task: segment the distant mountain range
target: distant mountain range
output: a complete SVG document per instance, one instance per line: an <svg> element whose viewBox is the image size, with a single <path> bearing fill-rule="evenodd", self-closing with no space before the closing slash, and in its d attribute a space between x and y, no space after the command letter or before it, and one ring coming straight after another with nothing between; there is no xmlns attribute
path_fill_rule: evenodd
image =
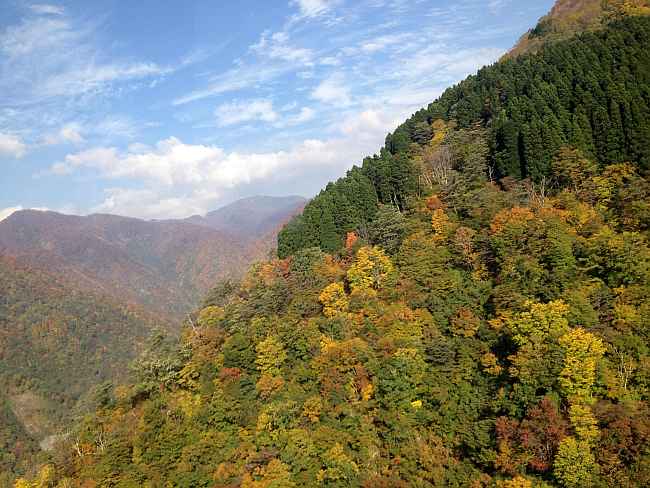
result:
<svg viewBox="0 0 650 488"><path fill-rule="evenodd" d="M178 334L184 314L194 309L209 289L223 278L240 278L253 261L267 258L276 246L276 232L293 216L303 210L306 200L300 197L254 197L239 201L201 217L197 216L182 220L148 221L112 215L73 216L47 211L25 210L16 212L0 222L0 472L11 472L18 467L13 460L22 459L64 428L74 414L92 405L93 388L107 381L120 382L126 379L129 363L141 353L154 330L159 329L172 336Z"/></svg>
<svg viewBox="0 0 650 488"><path fill-rule="evenodd" d="M240 237L246 240L258 238L278 230L278 226L286 223L287 218L299 212L306 203L304 197L292 196L282 198L262 196L243 199L209 213L205 216L194 216L185 220L187 222L208 227L227 234Z"/></svg>
<svg viewBox="0 0 650 488"><path fill-rule="evenodd" d="M112 215L71 216L47 211L25 210L17 212L0 222L0 255L13 257L20 263L63 276L80 288L110 296L126 304L137 305L148 311L168 318L177 319L195 306L200 298L220 279L239 276L253 261L267 257L275 245L275 233L290 218L303 208L306 199L299 197L253 197L238 201L202 217L196 216L182 220L148 221Z"/></svg>

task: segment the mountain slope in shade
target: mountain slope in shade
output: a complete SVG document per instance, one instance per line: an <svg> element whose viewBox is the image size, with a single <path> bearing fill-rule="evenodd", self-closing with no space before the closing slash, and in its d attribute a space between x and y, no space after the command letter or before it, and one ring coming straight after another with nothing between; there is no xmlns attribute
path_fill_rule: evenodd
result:
<svg viewBox="0 0 650 488"><path fill-rule="evenodd" d="M302 208L304 200L295 198L285 199L252 198L212 213L201 220L195 218L201 225L188 221L148 221L111 215L72 216L32 210L18 211L0 223L0 255L14 256L22 263L63 275L83 289L94 290L114 297L126 303L138 304L153 312L178 319L195 305L202 296L216 281L228 277L236 277L253 261L267 256L274 245L275 233L283 223Z"/></svg>
<svg viewBox="0 0 650 488"><path fill-rule="evenodd" d="M196 224L206 226L219 231L249 239L262 236L276 230L278 226L282 224L291 217L301 211L308 200L299 196L276 197L262 196L256 196L240 200L209 213L205 217L197 216L190 217L187 221Z"/></svg>
<svg viewBox="0 0 650 488"><path fill-rule="evenodd" d="M0 256L0 471L10 471L21 466L26 457L37 452L36 445L62 430L71 419L71 412L77 411L78 403L94 386L106 381L119 382L127 379L128 365L138 354L154 328L173 330L172 323L156 319L141 311L95 293L81 291L62 277L20 264L14 259Z"/></svg>
<svg viewBox="0 0 650 488"><path fill-rule="evenodd" d="M548 14L540 19L536 27L524 34L512 50L505 57L515 57L522 54L538 51L545 43L557 41L569 38L578 33L601 28L606 20L613 17L625 15L639 15L650 14L650 0L558 0Z"/></svg>

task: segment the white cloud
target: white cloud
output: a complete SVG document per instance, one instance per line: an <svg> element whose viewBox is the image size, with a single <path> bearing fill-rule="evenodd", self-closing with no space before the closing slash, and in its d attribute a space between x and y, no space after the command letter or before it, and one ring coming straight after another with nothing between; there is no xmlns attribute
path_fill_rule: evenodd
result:
<svg viewBox="0 0 650 488"><path fill-rule="evenodd" d="M488 5L488 9L489 9L491 13L495 14L496 13L502 9L512 1L510 0L489 0Z"/></svg>
<svg viewBox="0 0 650 488"><path fill-rule="evenodd" d="M331 56L326 56L326 57L319 59L319 63L324 66L337 66L341 64L341 60L339 58Z"/></svg>
<svg viewBox="0 0 650 488"><path fill-rule="evenodd" d="M292 124L298 124L310 121L315 117L315 112L312 108L308 107L302 107L300 112L292 118L290 119Z"/></svg>
<svg viewBox="0 0 650 488"><path fill-rule="evenodd" d="M98 46L95 25L69 16L62 10L57 12L41 3L36 9L48 15L28 15L19 21L0 30L0 107L11 107L11 117L6 117L4 124L22 132L26 139L42 139L44 134L61 139L60 128L65 125L68 114L91 110L97 101L115 97L130 90L135 90L153 80L163 78L175 69L154 63L111 58L109 49Z"/></svg>
<svg viewBox="0 0 650 488"><path fill-rule="evenodd" d="M93 212L107 212L143 218L159 218L184 217L194 214L203 214L222 203L224 196L244 192L244 188L295 185L296 190L307 195L318 190L323 182L341 175L354 164L360 164L363 157L376 151L381 144L387 131L392 129L404 117L404 112L387 112L380 109L367 109L344 117L343 122L332 128L332 137L325 139L306 139L285 150L265 152L228 152L216 145L187 144L175 137L162 140L152 147L133 143L126 152L121 152L115 148L95 148L68 155L64 160L51 168L51 172L73 172L83 170L97 173L99 177L110 179L127 179L133 184L140 184L138 188L115 187L107 190L104 200L93 208ZM285 119L309 119L315 115L313 109L304 106L298 113Z"/></svg>
<svg viewBox="0 0 650 488"><path fill-rule="evenodd" d="M335 73L321 82L314 90L311 95L312 98L321 102L333 105L340 106L349 105L351 101L349 89L345 82L345 76L341 73Z"/></svg>
<svg viewBox="0 0 650 488"><path fill-rule="evenodd" d="M240 101L235 101L221 105L214 111L217 118L217 122L220 127L224 127L258 120L266 122L273 122L277 120L278 116L274 110L271 100L257 99L256 100Z"/></svg>
<svg viewBox="0 0 650 488"><path fill-rule="evenodd" d="M18 136L10 134L4 133L0 133L0 155L11 156L15 158L20 158L24 156L26 152L26 146L23 142Z"/></svg>
<svg viewBox="0 0 650 488"><path fill-rule="evenodd" d="M52 145L68 143L76 144L80 144L84 142L84 138L82 135L82 127L77 123L69 123L64 126L56 133L46 135L43 139L43 143L47 145Z"/></svg>
<svg viewBox="0 0 650 488"><path fill-rule="evenodd" d="M58 5L48 4L33 4L29 6L30 10L36 14L41 15L54 15L58 16L63 15L65 11L64 7Z"/></svg>
<svg viewBox="0 0 650 488"><path fill-rule="evenodd" d="M107 213L134 216L145 219L168 218L183 218L192 215L205 213L206 206L217 200L219 195L214 192L206 192L198 191L188 195L180 196L161 196L156 190L148 189L137 189L111 188L106 190L106 197L104 201L90 210L94 213Z"/></svg>
<svg viewBox="0 0 650 488"><path fill-rule="evenodd" d="M329 11L336 2L332 0L291 0L290 4L298 8L301 16L310 18L319 16Z"/></svg>
<svg viewBox="0 0 650 488"><path fill-rule="evenodd" d="M411 33L405 33L401 34L393 34L381 36L363 41L359 47L360 51L367 54L371 54L385 50L388 46L398 45L406 42L413 37Z"/></svg>
<svg viewBox="0 0 650 488"><path fill-rule="evenodd" d="M202 89L196 90L173 100L172 105L177 106L227 93L261 85L276 78L295 68L290 65L259 65L239 66L231 69L211 79L207 87Z"/></svg>
<svg viewBox="0 0 650 488"><path fill-rule="evenodd" d="M92 132L99 137L110 138L116 137L128 139L134 138L138 134L138 129L135 123L128 117L113 115L114 116L109 116L101 120L93 127Z"/></svg>
<svg viewBox="0 0 650 488"><path fill-rule="evenodd" d="M301 63L305 65L312 65L313 52L309 49L296 47L289 45L289 36L287 32L278 32L271 34L265 31L258 42L251 46L251 51L259 55L273 59L277 59L293 63Z"/></svg>
<svg viewBox="0 0 650 488"><path fill-rule="evenodd" d="M10 216L15 212L23 210L23 206L14 206L16 207L11 207L0 209L0 221L4 220Z"/></svg>

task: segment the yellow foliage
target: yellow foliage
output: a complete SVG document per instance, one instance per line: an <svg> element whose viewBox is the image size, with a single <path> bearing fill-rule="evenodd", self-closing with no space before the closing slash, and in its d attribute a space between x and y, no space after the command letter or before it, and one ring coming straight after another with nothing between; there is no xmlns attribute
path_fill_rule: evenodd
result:
<svg viewBox="0 0 650 488"><path fill-rule="evenodd" d="M24 478L18 478L14 484L14 488L49 488L53 486L56 476L56 474L54 466L48 464L41 467L35 479L31 482L30 482Z"/></svg>
<svg viewBox="0 0 650 488"><path fill-rule="evenodd" d="M433 135L429 145L433 148L436 148L440 146L446 137L449 131L449 127L445 121L441 119L436 119L431 125Z"/></svg>
<svg viewBox="0 0 650 488"><path fill-rule="evenodd" d="M379 247L363 247L358 251L355 263L350 268L347 273L347 277L353 290L358 289L372 289L376 290L380 289L394 272L394 267L389 257Z"/></svg>
<svg viewBox="0 0 650 488"><path fill-rule="evenodd" d="M504 370L498 363L498 359L493 353L489 352L484 354L481 358L481 363L484 369L484 371L491 375L498 376Z"/></svg>
<svg viewBox="0 0 650 488"><path fill-rule="evenodd" d="M359 472L358 465L346 454L342 445L337 443L325 453L323 457L326 467L319 472L317 478L322 483L332 482L341 486L345 486L345 482L349 480Z"/></svg>
<svg viewBox="0 0 650 488"><path fill-rule="evenodd" d="M193 394L187 391L183 390L178 390L174 395L173 401L182 412L188 417L193 417L197 414L200 409L202 405L201 397L197 394Z"/></svg>
<svg viewBox="0 0 650 488"><path fill-rule="evenodd" d="M588 443L576 440L574 437L566 437L561 442L554 463L554 474L565 488L581 488L593 486L592 482L598 468L593 454Z"/></svg>
<svg viewBox="0 0 650 488"><path fill-rule="evenodd" d="M316 423L319 421L323 406L321 397L317 395L310 397L305 401L303 406L302 415L308 419L312 423Z"/></svg>
<svg viewBox="0 0 650 488"><path fill-rule="evenodd" d="M341 313L347 312L349 305L349 300L342 283L336 282L338 283L333 283L324 288L319 297L319 301L323 306L323 312L326 317L331 318L336 316Z"/></svg>
<svg viewBox="0 0 650 488"><path fill-rule="evenodd" d="M241 488L295 488L297 485L291 480L289 467L278 459L272 459L267 466L259 466L255 468L253 473L246 473L243 478L241 484Z"/></svg>
<svg viewBox="0 0 650 488"><path fill-rule="evenodd" d="M585 405L575 404L570 407L569 412L570 420L578 439L591 445L595 445L600 435L596 420L590 408Z"/></svg>
<svg viewBox="0 0 650 488"><path fill-rule="evenodd" d="M287 354L281 341L275 336L271 335L261 342L256 347L257 354L256 363L259 371L263 374L274 376L280 376L280 369L285 360L286 360Z"/></svg>
<svg viewBox="0 0 650 488"><path fill-rule="evenodd" d="M419 310L414 312L409 307L402 303L389 305L381 316L376 317L374 321L377 327L385 336L401 344L419 344L423 335L423 329L426 323L431 323L433 320L428 312Z"/></svg>
<svg viewBox="0 0 650 488"><path fill-rule="evenodd" d="M501 480L497 481L497 488L532 488L533 485L531 481L521 476L518 476L509 480Z"/></svg>
<svg viewBox="0 0 650 488"><path fill-rule="evenodd" d="M368 401L372 398L374 391L374 387L372 383L368 383L362 390L361 392L363 401Z"/></svg>
<svg viewBox="0 0 650 488"><path fill-rule="evenodd" d="M198 325L208 327L213 327L217 325L224 317L224 312L223 308L215 306L210 306L202 309L199 314L198 321Z"/></svg>
<svg viewBox="0 0 650 488"><path fill-rule="evenodd" d="M589 401L591 394L591 389L595 380L597 363L605 352L605 347L602 340L581 328L577 328L562 336L559 341L565 352L564 367L560 375L560 383L567 397L574 403L580 403Z"/></svg>
<svg viewBox="0 0 650 488"><path fill-rule="evenodd" d="M431 219L431 223L434 234L433 235L434 240L438 242L444 241L449 235L451 230L451 225L450 220L447 214L442 208L439 208L434 211Z"/></svg>
<svg viewBox="0 0 650 488"><path fill-rule="evenodd" d="M556 300L545 304L528 301L525 305L530 309L515 315L503 315L489 322L495 329L505 325L511 332L515 341L519 346L523 346L527 344L543 342L549 338L559 338L567 331L569 326L567 318L569 311L569 306L561 300Z"/></svg>

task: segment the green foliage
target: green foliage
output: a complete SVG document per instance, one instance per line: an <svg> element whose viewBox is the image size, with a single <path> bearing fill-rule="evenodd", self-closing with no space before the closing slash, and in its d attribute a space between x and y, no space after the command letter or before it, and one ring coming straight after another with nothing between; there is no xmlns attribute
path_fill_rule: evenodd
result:
<svg viewBox="0 0 650 488"><path fill-rule="evenodd" d="M194 322L188 322L177 348L162 340L136 364L136 384L106 396L60 449L68 454L55 463L57 473L69 475L78 486L409 487L647 486L649 481L650 354L647 318L650 308L650 257L643 205L647 198L646 149L627 141L643 136L647 128L618 127L613 105L612 76L621 76L620 113L631 99L645 114L644 97L636 89L647 81L647 39L650 23L635 19L542 51L488 68L454 88L387 137L385 149L318 195L279 237L281 258L255 265L241 283L215 290ZM576 148L557 149L571 137L582 142ZM635 164L606 164L622 156ZM344 237L357 229L360 244Z"/></svg>
<svg viewBox="0 0 650 488"><path fill-rule="evenodd" d="M550 176L557 152L564 145L571 145L602 165L632 160L644 171L650 168L650 102L645 88L650 82L650 53L645 49L650 39L650 17L633 17L612 23L604 31L592 32L542 48L538 54L519 56L485 68L444 93L440 98L415 114L386 138L386 144L379 154L365 159L361 167L355 167L343 178L329 185L307 205L303 214L290 222L278 236L279 257L286 257L301 249L317 246L328 252L340 249L346 232L372 225L380 204L394 206L402 210L429 185L428 168L414 154L425 152L431 143L437 144L436 134L441 133L452 156L445 170L446 192L458 196L463 210L471 206L477 182L490 174L494 177L530 178L538 183ZM438 121L448 121L456 128L452 131L437 131L433 125Z"/></svg>

